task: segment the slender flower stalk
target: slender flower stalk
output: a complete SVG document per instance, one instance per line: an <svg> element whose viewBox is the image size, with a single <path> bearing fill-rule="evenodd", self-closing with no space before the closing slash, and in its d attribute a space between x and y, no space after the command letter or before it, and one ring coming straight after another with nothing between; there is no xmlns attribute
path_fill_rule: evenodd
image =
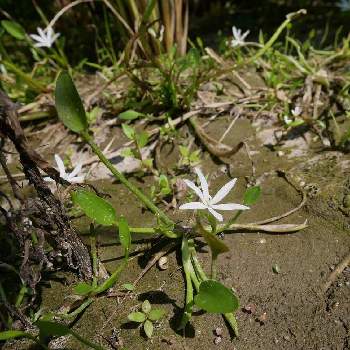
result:
<svg viewBox="0 0 350 350"><path fill-rule="evenodd" d="M219 202L223 200L229 193L235 185L237 178L230 181L226 184L218 191L214 197L210 196L207 182L202 172L199 168L195 168L195 171L200 181L200 188L195 185L192 181L188 180L184 180L187 186L195 192L201 201L199 202L192 202L186 203L180 206L179 209L186 210L206 209L219 221L223 221L223 217L217 210L225 211L240 210L246 210L251 208L241 204L232 203L220 204Z"/></svg>

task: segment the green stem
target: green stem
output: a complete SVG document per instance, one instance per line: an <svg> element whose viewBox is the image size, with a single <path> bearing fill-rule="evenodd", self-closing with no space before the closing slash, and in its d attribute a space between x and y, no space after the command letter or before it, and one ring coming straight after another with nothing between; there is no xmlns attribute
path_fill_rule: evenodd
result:
<svg viewBox="0 0 350 350"><path fill-rule="evenodd" d="M128 261L127 259L124 259L123 263L119 266L117 268L112 274L109 278L100 285L93 291L93 295L96 295L101 293L112 287L117 281L118 280L121 273L127 265Z"/></svg>
<svg viewBox="0 0 350 350"><path fill-rule="evenodd" d="M245 65L249 64L256 61L259 58L269 49L270 49L275 42L283 31L288 25L291 21L297 17L302 14L304 14L307 12L304 10L299 10L299 11L292 13L288 14L286 19L277 29L266 44L253 56L247 61L244 62Z"/></svg>
<svg viewBox="0 0 350 350"><path fill-rule="evenodd" d="M191 318L192 314L193 302L194 297L193 296L193 288L191 276L191 266L193 268L191 264L189 248L188 243L188 239L185 237L183 237L181 250L182 254L182 262L185 275L186 287L185 309L178 329L185 329L186 325Z"/></svg>
<svg viewBox="0 0 350 350"><path fill-rule="evenodd" d="M150 227L130 227L130 231L131 233L144 234L156 234L157 232L158 231L154 228Z"/></svg>
<svg viewBox="0 0 350 350"><path fill-rule="evenodd" d="M118 171L113 165L105 156L98 146L94 143L93 139L86 130L81 133L82 138L89 144L93 151L98 157L103 164L109 169L116 179L117 179L131 191L135 196L139 198L146 207L157 216L158 216L161 221L168 226L172 227L176 224L161 210L138 188L128 181L123 174ZM178 237L173 233L167 232L166 235L172 238Z"/></svg>
<svg viewBox="0 0 350 350"><path fill-rule="evenodd" d="M97 269L98 262L96 245L96 238L94 230L92 228L91 233L90 239L91 253L92 260L93 274L93 279L92 284L93 288L96 288L97 286L98 267Z"/></svg>
<svg viewBox="0 0 350 350"><path fill-rule="evenodd" d="M15 303L15 306L18 307L20 306L27 291L27 288L25 284L23 284L20 290Z"/></svg>
<svg viewBox="0 0 350 350"><path fill-rule="evenodd" d="M83 311L93 302L93 298L89 298L83 302L79 307L72 312L67 314L58 314L55 316L57 316L62 319L73 319L77 316Z"/></svg>
<svg viewBox="0 0 350 350"><path fill-rule="evenodd" d="M15 74L21 79L34 91L38 93L46 92L46 87L37 82L15 65L7 61L3 61L4 66Z"/></svg>
<svg viewBox="0 0 350 350"><path fill-rule="evenodd" d="M222 315L224 316L224 317L231 327L237 337L239 336L238 324L236 318L233 313L227 313Z"/></svg>
<svg viewBox="0 0 350 350"><path fill-rule="evenodd" d="M211 279L214 279L215 281L217 274L217 255L212 254L214 255L212 255L211 264Z"/></svg>
<svg viewBox="0 0 350 350"><path fill-rule="evenodd" d="M104 350L106 349L98 345L93 343L81 336L77 333L72 330L70 330L70 333L78 340L83 344L84 344L89 347L93 349L100 350Z"/></svg>
<svg viewBox="0 0 350 350"><path fill-rule="evenodd" d="M203 281L207 280L207 277L204 272L201 266L195 253L192 253L191 257L192 261L192 264L194 268L196 273L201 281Z"/></svg>

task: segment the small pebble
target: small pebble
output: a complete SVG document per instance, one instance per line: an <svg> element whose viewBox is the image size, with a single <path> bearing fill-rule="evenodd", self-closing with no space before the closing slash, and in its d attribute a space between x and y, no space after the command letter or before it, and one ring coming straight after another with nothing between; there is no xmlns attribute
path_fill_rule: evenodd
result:
<svg viewBox="0 0 350 350"><path fill-rule="evenodd" d="M265 238L261 238L261 240L260 238L258 242L261 244L265 244L266 243L266 239Z"/></svg>
<svg viewBox="0 0 350 350"><path fill-rule="evenodd" d="M250 314L255 314L256 310L256 305L252 303L247 304L246 306L244 306L242 310L244 310L242 311Z"/></svg>
<svg viewBox="0 0 350 350"><path fill-rule="evenodd" d="M158 267L162 270L166 270L168 267L168 258L164 256L162 257L158 260Z"/></svg>
<svg viewBox="0 0 350 350"><path fill-rule="evenodd" d="M275 263L272 267L272 269L275 274L279 274L280 272L280 267L276 264Z"/></svg>
<svg viewBox="0 0 350 350"><path fill-rule="evenodd" d="M218 337L220 336L216 337L214 340L214 344L216 345L219 345L222 341L222 337Z"/></svg>
<svg viewBox="0 0 350 350"><path fill-rule="evenodd" d="M277 154L277 156L281 157L285 155L286 154L282 151L278 151Z"/></svg>
<svg viewBox="0 0 350 350"><path fill-rule="evenodd" d="M218 327L214 330L215 335L218 336L222 336L222 328Z"/></svg>
<svg viewBox="0 0 350 350"><path fill-rule="evenodd" d="M267 313L265 312L257 318L257 321L261 324L259 325L264 325L266 323L267 319Z"/></svg>

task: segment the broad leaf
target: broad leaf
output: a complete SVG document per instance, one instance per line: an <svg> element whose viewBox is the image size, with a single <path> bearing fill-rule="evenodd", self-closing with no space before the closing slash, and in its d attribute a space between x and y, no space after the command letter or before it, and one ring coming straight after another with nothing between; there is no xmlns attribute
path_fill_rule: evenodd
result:
<svg viewBox="0 0 350 350"><path fill-rule="evenodd" d="M140 323L144 322L146 319L146 315L144 313L140 312L133 312L128 315L128 319L133 322L137 322Z"/></svg>
<svg viewBox="0 0 350 350"><path fill-rule="evenodd" d="M123 288L128 291L133 291L135 288L136 287L132 284L130 283L126 283L122 285Z"/></svg>
<svg viewBox="0 0 350 350"><path fill-rule="evenodd" d="M148 320L149 319L152 321L157 321L164 317L165 313L166 313L165 310L161 309L153 309L149 312L148 316Z"/></svg>
<svg viewBox="0 0 350 350"><path fill-rule="evenodd" d="M238 299L235 295L232 290L226 287L218 281L212 280L208 280L201 282L198 293L194 299L195 304L200 308L208 312L213 313L229 313L234 311L238 309L239 305Z"/></svg>
<svg viewBox="0 0 350 350"><path fill-rule="evenodd" d="M122 120L133 120L138 118L142 116L144 116L144 114L133 110L128 110L124 112L123 112L118 115L118 118Z"/></svg>
<svg viewBox="0 0 350 350"><path fill-rule="evenodd" d="M38 327L40 332L40 336L39 334L40 339L43 339L49 336L64 336L71 333L71 330L66 326L62 324L54 322L48 321L44 321L40 320L35 323Z"/></svg>
<svg viewBox="0 0 350 350"><path fill-rule="evenodd" d="M149 136L147 132L143 131L142 132L136 135L136 140L138 144L139 147L142 148L147 144L149 140Z"/></svg>
<svg viewBox="0 0 350 350"><path fill-rule="evenodd" d="M220 239L218 237L216 234L210 233L205 230L200 223L197 226L201 235L202 235L204 239L209 246L212 252L213 257L217 257L219 254L224 253L229 251L229 247Z"/></svg>
<svg viewBox="0 0 350 350"><path fill-rule="evenodd" d="M89 191L83 190L78 190L71 193L73 202L77 205L83 210L86 215L95 221L99 224L103 225L108 226L115 224L117 219L115 211L111 204L104 199L98 196L94 193Z"/></svg>
<svg viewBox="0 0 350 350"><path fill-rule="evenodd" d="M70 76L67 72L62 72L59 76L57 80L55 92L55 103L57 112L60 119L67 128L74 132L80 133L88 128L88 123L85 111L81 100L73 81Z"/></svg>
<svg viewBox="0 0 350 350"><path fill-rule="evenodd" d="M75 294L81 295L85 295L90 293L94 288L90 285L84 282L82 282L78 284L73 289Z"/></svg>
<svg viewBox="0 0 350 350"><path fill-rule="evenodd" d="M244 198L243 203L248 206L253 205L259 198L261 193L261 189L260 186L255 186L247 189L244 195Z"/></svg>
<svg viewBox="0 0 350 350"><path fill-rule="evenodd" d="M6 20L2 20L1 23L6 32L15 38L19 40L24 40L26 35L25 31L22 26L18 23L13 21Z"/></svg>
<svg viewBox="0 0 350 350"><path fill-rule="evenodd" d="M127 138L128 138L132 140L133 140L135 135L135 131L133 127L129 126L129 125L124 123L123 125L122 123L122 127L123 131Z"/></svg>
<svg viewBox="0 0 350 350"><path fill-rule="evenodd" d="M119 239L121 244L127 254L128 250L129 251L131 243L131 238L129 226L124 216L122 216L119 218L118 225Z"/></svg>
<svg viewBox="0 0 350 350"><path fill-rule="evenodd" d="M151 305L149 301L147 300L145 300L142 304L142 311L146 314L148 314L151 310Z"/></svg>
<svg viewBox="0 0 350 350"><path fill-rule="evenodd" d="M6 331L0 332L0 341L4 341L17 338L23 338L23 337L27 338L31 338L33 337L29 334L23 331L15 330L10 330Z"/></svg>
<svg viewBox="0 0 350 350"><path fill-rule="evenodd" d="M144 329L145 333L148 338L151 338L153 334L154 327L152 322L148 320L146 320L144 324Z"/></svg>

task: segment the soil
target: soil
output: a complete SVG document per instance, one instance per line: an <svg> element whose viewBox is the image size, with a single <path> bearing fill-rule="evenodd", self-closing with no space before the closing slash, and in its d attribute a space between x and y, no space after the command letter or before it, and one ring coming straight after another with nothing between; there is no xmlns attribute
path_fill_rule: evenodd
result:
<svg viewBox="0 0 350 350"><path fill-rule="evenodd" d="M275 172L281 169L291 176L295 184L309 193L307 204L297 212L285 219L280 223L301 223L307 220L309 227L299 232L287 234L269 234L258 232L237 232L226 234L224 240L232 250L219 258L218 277L226 286L235 288L240 299L240 308L236 314L241 336L233 338L220 315L206 314L196 311L185 333L178 332L176 328L183 308L185 292L182 271L178 264L180 257L176 250L168 256L169 264L168 270L162 271L154 267L142 278L134 292L118 297L100 297L75 321L73 330L92 341L112 349L106 339L119 340L128 349L234 349L238 350L273 349L290 349L341 350L350 349L350 267L345 270L326 293L322 290L332 270L350 250L348 197L350 192L350 156L342 153L326 151L306 133L302 136L289 135L278 145L273 137L276 127L273 121L252 121L241 117L225 139L226 144L233 146L244 138L248 143L256 171L255 178L262 188L262 197L252 208L241 216L240 222L253 222L280 214L297 206L301 202L300 193ZM131 225L144 226L153 224L153 219L122 186L108 179L94 183L103 192L109 193L118 213L123 213ZM167 311L167 316L157 325L153 338L148 341L137 326L127 322L127 315L138 308L144 299L149 299L153 305L159 305ZM239 179L235 189L227 199L241 201L246 184L252 173L251 162L243 148L230 159L229 173ZM74 280L73 276L63 275L64 283L53 280L42 289L43 306L45 311L58 309ZM99 255L110 272L120 263L121 255L115 232L103 229L99 237ZM227 168L205 152L202 156L202 170L210 176L213 192L229 179ZM127 272L123 274L120 283L133 282L148 261L141 255L135 255L129 265ZM205 131L218 140L230 123L229 116L222 116L214 120ZM133 249L137 253L156 245L160 239L144 235L133 236ZM57 339L51 343L51 349L85 349L71 337ZM206 270L210 271L208 249L198 241L202 247L199 257ZM6 345L3 349L28 349L25 341ZM188 220L188 215L171 209L168 213L177 219ZM80 219L75 223L83 234L88 226L88 220ZM147 191L153 182L152 178L146 178L143 183L137 183ZM219 327L223 331L219 344L214 343L216 337L214 330ZM177 157L176 149L172 155L165 155L164 159ZM185 136L185 127L181 131Z"/></svg>

